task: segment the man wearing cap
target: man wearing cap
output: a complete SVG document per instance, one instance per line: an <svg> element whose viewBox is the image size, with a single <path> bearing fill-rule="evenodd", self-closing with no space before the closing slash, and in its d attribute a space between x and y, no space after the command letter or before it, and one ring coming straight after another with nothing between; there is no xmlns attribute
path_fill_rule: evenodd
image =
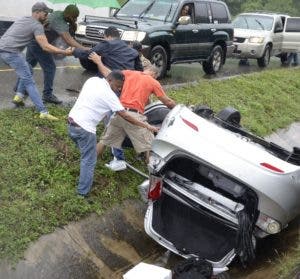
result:
<svg viewBox="0 0 300 279"><path fill-rule="evenodd" d="M18 76L23 83L25 88L34 104L39 112L42 119L57 120L57 118L49 114L47 109L44 105L37 88L31 72L29 64L26 61L22 53L24 49L34 37L44 51L52 53L67 55L71 55L73 51L71 48L64 50L51 45L47 40L42 23L46 20L48 13L53 11L47 7L45 3L41 2L38 2L32 6L32 15L20 19L15 21L0 39L0 56L4 61L6 63L15 70Z"/></svg>
<svg viewBox="0 0 300 279"><path fill-rule="evenodd" d="M71 36L70 32L74 33L76 29L76 20L79 15L79 11L76 5L69 5L62 11L56 11L50 14L45 24L45 32L48 42L52 44L59 38L62 38L65 43L69 46L87 50L90 49L81 45ZM43 101L49 103L58 104L62 103L53 93L53 84L56 70L56 66L53 55L50 52L44 51L36 40L32 40L27 47L26 59L32 68L36 66L38 62L43 70L44 80ZM15 88L17 92L13 100L13 103L18 106L24 106L24 94L25 90L24 83L18 82Z"/></svg>

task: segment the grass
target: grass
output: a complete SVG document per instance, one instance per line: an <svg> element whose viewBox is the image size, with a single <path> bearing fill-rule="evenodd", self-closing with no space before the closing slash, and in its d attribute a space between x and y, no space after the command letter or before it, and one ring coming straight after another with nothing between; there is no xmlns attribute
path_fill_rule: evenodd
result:
<svg viewBox="0 0 300 279"><path fill-rule="evenodd" d="M29 243L36 240L43 234L53 232L55 228L62 226L71 221L78 220L92 212L100 214L109 207L125 199L138 197L137 186L144 179L129 170L124 172L112 173L102 165L110 159L109 151L105 154L105 158L97 164L91 196L91 203L77 197L75 193L77 181L79 174L79 152L68 137L66 127L66 117L70 108L51 107L50 111L62 119L56 123L38 119L33 109L7 110L0 111L0 209L0 258L14 263L21 258ZM281 69L220 81L205 81L196 86L188 87L170 91L167 93L179 103L189 104L206 104L216 111L227 106L233 106L242 112L242 124L255 133L261 136L267 135L279 128L285 127L291 123L300 120L300 69ZM127 159L137 167L145 171L146 166L137 161L133 151L127 149L126 154Z"/></svg>

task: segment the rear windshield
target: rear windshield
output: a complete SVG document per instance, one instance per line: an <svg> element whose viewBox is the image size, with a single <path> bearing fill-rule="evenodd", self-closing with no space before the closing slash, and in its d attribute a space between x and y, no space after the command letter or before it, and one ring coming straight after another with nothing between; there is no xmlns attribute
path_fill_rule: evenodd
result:
<svg viewBox="0 0 300 279"><path fill-rule="evenodd" d="M156 20L167 21L171 21L173 17L177 7L178 3L173 0L129 0L116 14L117 17L144 18Z"/></svg>
<svg viewBox="0 0 300 279"><path fill-rule="evenodd" d="M300 32L300 18L287 18L286 28L286 32Z"/></svg>
<svg viewBox="0 0 300 279"><path fill-rule="evenodd" d="M273 18L271 17L266 16L250 15L242 15L240 16L239 16L233 20L233 24L234 28L246 29L257 30L266 30L268 31L272 30L273 22Z"/></svg>

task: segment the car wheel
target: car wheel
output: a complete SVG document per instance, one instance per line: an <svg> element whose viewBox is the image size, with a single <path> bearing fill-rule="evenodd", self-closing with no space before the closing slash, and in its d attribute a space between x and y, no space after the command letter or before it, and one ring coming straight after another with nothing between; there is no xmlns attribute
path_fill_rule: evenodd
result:
<svg viewBox="0 0 300 279"><path fill-rule="evenodd" d="M221 272L223 273L220 273L212 277L212 279L230 279L230 275L226 272Z"/></svg>
<svg viewBox="0 0 300 279"><path fill-rule="evenodd" d="M203 105L197 105L193 108L193 112L199 116L203 117L204 118L209 119L211 118L213 114L213 110L207 106Z"/></svg>
<svg viewBox="0 0 300 279"><path fill-rule="evenodd" d="M270 60L270 55L271 49L269 45L267 45L265 49L264 53L262 57L257 59L258 66L261 67L265 67L269 64Z"/></svg>
<svg viewBox="0 0 300 279"><path fill-rule="evenodd" d="M98 71L97 65L93 62L87 59L79 59L80 63L82 66L84 68L89 71L96 72Z"/></svg>
<svg viewBox="0 0 300 279"><path fill-rule="evenodd" d="M288 54L289 53L282 53L280 56L281 63L282 65L286 65L287 64Z"/></svg>
<svg viewBox="0 0 300 279"><path fill-rule="evenodd" d="M214 74L218 72L222 68L223 62L223 51L221 46L217 45L213 48L213 49L210 56L208 60L203 62L202 65L202 67L205 73L208 74Z"/></svg>
<svg viewBox="0 0 300 279"><path fill-rule="evenodd" d="M167 67L167 54L165 50L162 46L158 45L151 50L151 55L150 59L151 63L155 65L159 70L159 74L158 78L162 78L166 75Z"/></svg>
<svg viewBox="0 0 300 279"><path fill-rule="evenodd" d="M235 126L240 126L241 115L239 111L234 108L230 107L227 107L223 109L215 116L218 118L226 122Z"/></svg>

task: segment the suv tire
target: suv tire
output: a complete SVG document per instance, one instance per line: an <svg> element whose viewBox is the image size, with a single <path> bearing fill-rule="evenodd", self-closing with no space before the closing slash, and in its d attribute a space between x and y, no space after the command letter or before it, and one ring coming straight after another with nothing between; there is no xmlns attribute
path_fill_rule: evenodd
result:
<svg viewBox="0 0 300 279"><path fill-rule="evenodd" d="M271 49L270 45L267 45L264 51L264 53L262 57L257 59L257 62L258 66L262 68L268 66L268 65L270 61Z"/></svg>
<svg viewBox="0 0 300 279"><path fill-rule="evenodd" d="M158 45L151 50L151 55L150 59L151 63L155 65L159 70L159 74L158 78L162 78L166 75L167 69L167 54L165 50L162 46Z"/></svg>
<svg viewBox="0 0 300 279"><path fill-rule="evenodd" d="M224 59L223 55L224 56L222 48L220 45L216 45L212 50L211 54L208 60L207 61L203 61L202 66L203 69L206 74L214 74L218 72L222 67Z"/></svg>
<svg viewBox="0 0 300 279"><path fill-rule="evenodd" d="M84 68L89 71L96 72L98 71L97 65L91 61L87 59L79 59L80 63L82 66Z"/></svg>

